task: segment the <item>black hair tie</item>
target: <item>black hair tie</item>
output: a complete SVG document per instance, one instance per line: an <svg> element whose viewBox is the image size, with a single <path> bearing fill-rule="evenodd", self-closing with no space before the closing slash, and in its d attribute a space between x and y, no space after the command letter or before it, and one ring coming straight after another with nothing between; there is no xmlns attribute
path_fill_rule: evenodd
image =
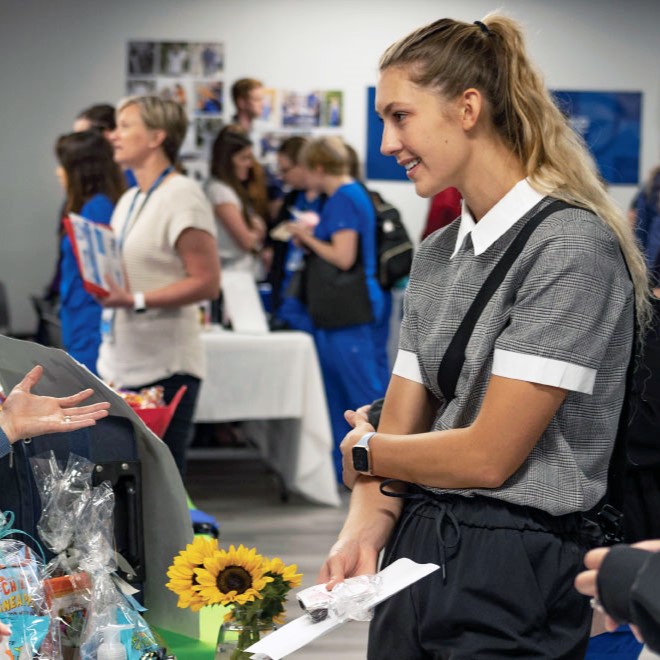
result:
<svg viewBox="0 0 660 660"><path fill-rule="evenodd" d="M479 28L484 34L489 36L491 35L491 31L489 29L483 22L479 21L474 21L474 24L479 27Z"/></svg>

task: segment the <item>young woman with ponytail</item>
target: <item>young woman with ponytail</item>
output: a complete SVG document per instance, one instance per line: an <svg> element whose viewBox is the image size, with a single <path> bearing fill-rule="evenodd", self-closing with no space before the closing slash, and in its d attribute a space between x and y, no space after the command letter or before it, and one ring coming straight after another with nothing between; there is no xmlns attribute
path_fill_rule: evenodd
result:
<svg viewBox="0 0 660 660"><path fill-rule="evenodd" d="M353 491L347 520L318 577L332 586L346 577L374 572L382 549L384 566L401 557L438 564L441 569L378 606L371 626L368 657L417 659L582 658L587 644L591 617L588 600L573 590L573 581L592 539L582 516L603 497L633 341L635 312L643 329L650 315L645 266L626 220L609 199L590 156L557 107L527 55L520 26L505 16L491 15L473 24L443 19L418 30L391 46L382 57L375 105L384 125L381 150L405 168L419 195L429 197L451 185L464 197L461 219L425 240L416 254L404 308L400 348L376 433L361 412L346 412L353 429L342 442L344 481ZM570 203L549 213L533 233L478 318L465 351L465 360L453 392L442 392L439 366L464 316L491 271L523 227L557 199Z"/></svg>

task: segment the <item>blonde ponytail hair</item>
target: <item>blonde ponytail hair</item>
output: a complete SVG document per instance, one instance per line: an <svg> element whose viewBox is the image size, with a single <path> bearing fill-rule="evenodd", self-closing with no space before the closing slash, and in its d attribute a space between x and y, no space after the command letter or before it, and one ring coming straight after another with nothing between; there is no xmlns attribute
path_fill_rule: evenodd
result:
<svg viewBox="0 0 660 660"><path fill-rule="evenodd" d="M651 314L649 282L645 262L628 221L609 196L598 173L595 163L583 141L562 114L545 86L542 76L527 56L521 27L514 20L500 14L490 14L481 21L473 24L447 19L442 19L417 30L388 48L380 60L380 71L394 66L406 68L412 81L419 86L434 88L446 99L453 99L470 87L478 89L486 99L494 129L518 158L534 188L547 195L587 208L600 217L617 237L633 281L638 322L642 330L647 327Z"/></svg>

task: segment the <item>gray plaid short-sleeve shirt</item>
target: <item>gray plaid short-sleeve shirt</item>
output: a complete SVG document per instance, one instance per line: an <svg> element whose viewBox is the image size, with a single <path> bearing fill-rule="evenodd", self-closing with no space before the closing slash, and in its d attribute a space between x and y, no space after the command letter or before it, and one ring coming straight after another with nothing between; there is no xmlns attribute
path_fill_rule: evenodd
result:
<svg viewBox="0 0 660 660"><path fill-rule="evenodd" d="M470 426L478 414L491 374L566 388L568 396L521 467L499 488L449 491L468 496L479 494L541 509L555 515L591 509L605 493L608 463L617 429L633 335L633 288L616 238L600 218L587 211L573 208L552 213L537 229L482 314L467 347L465 363L457 384L455 400L441 405L433 427L434 431ZM476 255L470 233L459 246L460 220L427 238L417 252L406 294L399 352L416 359L420 380L439 400L443 400L437 382L437 368L458 326L491 269L532 214L552 200L547 197L521 217L481 253Z"/></svg>

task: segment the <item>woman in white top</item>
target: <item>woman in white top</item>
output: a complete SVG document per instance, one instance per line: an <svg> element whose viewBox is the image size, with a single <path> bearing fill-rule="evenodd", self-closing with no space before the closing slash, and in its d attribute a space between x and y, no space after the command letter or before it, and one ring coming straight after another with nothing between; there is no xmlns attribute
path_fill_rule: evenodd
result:
<svg viewBox="0 0 660 660"><path fill-rule="evenodd" d="M218 136L214 142L210 167L211 177L206 186L206 193L213 207L217 225L219 255L225 271L242 271L256 274L257 258L262 246L266 233L266 225L263 218L257 213L247 185L250 179L254 164L252 143L246 135L236 131L231 127L226 127Z"/></svg>
<svg viewBox="0 0 660 660"><path fill-rule="evenodd" d="M169 445L182 476L185 470L185 453L192 430L192 418L199 385L205 373L197 303L218 296L220 269L215 244L215 226L211 209L198 183L175 172L173 165L189 124L180 104L151 96L127 98L118 106L117 128L111 136L116 162L134 172L138 185L125 193L116 206L111 222L121 248L128 284L125 289L113 283L109 295L101 301L104 307L103 338L97 367L102 378L117 387L135 389L155 385L163 385L166 401L184 384L188 388L163 439Z"/></svg>

